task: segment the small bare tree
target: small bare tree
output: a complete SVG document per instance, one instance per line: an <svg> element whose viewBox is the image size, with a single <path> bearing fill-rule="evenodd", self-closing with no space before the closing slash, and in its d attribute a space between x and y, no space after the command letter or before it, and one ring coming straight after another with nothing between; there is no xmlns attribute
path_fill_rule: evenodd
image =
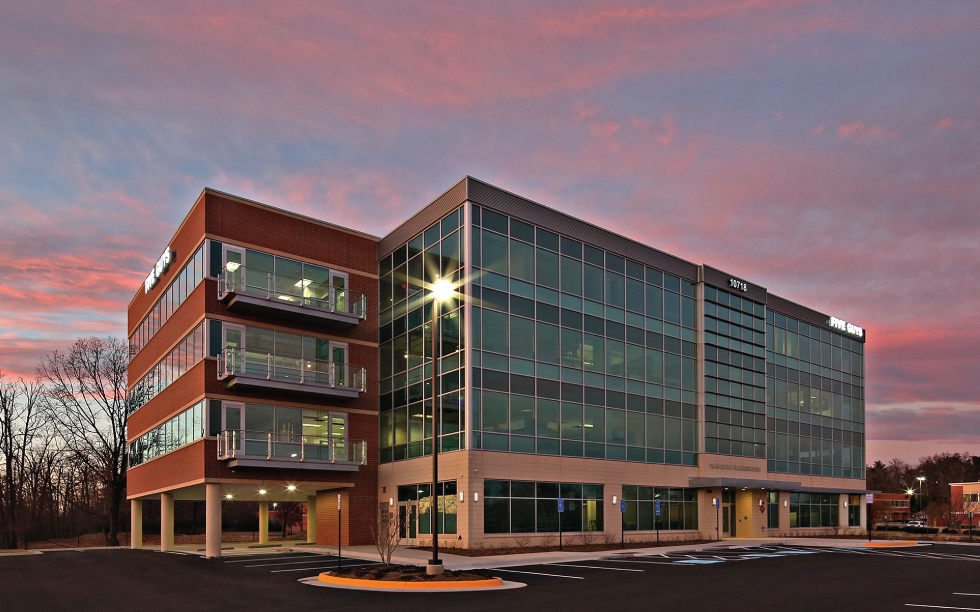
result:
<svg viewBox="0 0 980 612"><path fill-rule="evenodd" d="M279 502L276 506L274 514L275 518L280 524L283 538L292 533L292 526L301 524L303 513L303 505L299 502L287 501L289 502Z"/></svg>
<svg viewBox="0 0 980 612"><path fill-rule="evenodd" d="M367 520L367 527L379 554L381 562L385 568L389 566L393 555L400 543L401 538L402 526L392 513L387 511L387 506L379 505L377 513L374 521Z"/></svg>
<svg viewBox="0 0 980 612"><path fill-rule="evenodd" d="M30 490L31 477L37 475L32 466L36 458L36 442L45 426L39 407L40 387L37 383L26 383L22 378L15 382L6 379L0 371L0 456L2 476L0 480L0 548L16 548L20 540L24 540L30 506L34 500Z"/></svg>
<svg viewBox="0 0 980 612"><path fill-rule="evenodd" d="M517 548L522 549L526 548L530 544L531 540L531 536L525 534L523 535L515 536L514 541Z"/></svg>

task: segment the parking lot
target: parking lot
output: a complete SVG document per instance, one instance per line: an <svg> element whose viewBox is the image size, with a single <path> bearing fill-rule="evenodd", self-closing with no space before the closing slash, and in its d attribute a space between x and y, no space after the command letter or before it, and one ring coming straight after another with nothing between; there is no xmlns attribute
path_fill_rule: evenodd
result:
<svg viewBox="0 0 980 612"><path fill-rule="evenodd" d="M751 547L727 546L696 552L674 552L630 557L607 554L604 559L548 563L491 569L503 579L528 584L523 589L494 592L426 594L414 593L371 593L306 586L297 581L337 567L337 557L313 552L264 552L206 560L195 554L124 550L62 551L35 555L0 557L0 610L141 610L288 610L299 611L343 608L421 610L436 602L479 610L499 610L501 606L537 607L543 610L597 610L647 608L671 610L908 610L912 608L980 610L980 547L937 545L895 549L854 549L776 545ZM341 565L348 567L375 563L345 558Z"/></svg>

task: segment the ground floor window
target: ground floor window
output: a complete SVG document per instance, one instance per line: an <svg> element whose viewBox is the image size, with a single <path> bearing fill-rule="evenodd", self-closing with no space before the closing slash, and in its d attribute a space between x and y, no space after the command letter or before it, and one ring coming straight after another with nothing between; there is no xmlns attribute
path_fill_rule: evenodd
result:
<svg viewBox="0 0 980 612"><path fill-rule="evenodd" d="M562 531L571 532L603 531L603 485L597 484L488 480L484 482L484 533L544 533L559 532L559 519ZM563 511L559 513L559 499L563 500Z"/></svg>
<svg viewBox="0 0 980 612"><path fill-rule="evenodd" d="M805 527L830 527L838 525L838 494L811 493L790 493L790 528Z"/></svg>
<svg viewBox="0 0 980 612"><path fill-rule="evenodd" d="M623 499L625 503L625 511L623 515L623 530L628 531L639 531L659 529L670 530L698 529L698 519L697 489L689 489L627 485L623 487ZM660 502L660 515L656 513L657 500Z"/></svg>
<svg viewBox="0 0 980 612"><path fill-rule="evenodd" d="M848 510L848 527L860 527L861 525L860 517L861 501L861 495L849 495Z"/></svg>
<svg viewBox="0 0 980 612"><path fill-rule="evenodd" d="M768 522L767 527L771 529L779 528L779 505L778 492L768 492L768 506L767 510L768 514L767 518Z"/></svg>
<svg viewBox="0 0 980 612"><path fill-rule="evenodd" d="M431 535L431 483L398 486L399 521L403 531L402 537L415 537L416 533L423 535ZM437 498L437 516L438 534L457 534L457 481L449 481L440 483Z"/></svg>

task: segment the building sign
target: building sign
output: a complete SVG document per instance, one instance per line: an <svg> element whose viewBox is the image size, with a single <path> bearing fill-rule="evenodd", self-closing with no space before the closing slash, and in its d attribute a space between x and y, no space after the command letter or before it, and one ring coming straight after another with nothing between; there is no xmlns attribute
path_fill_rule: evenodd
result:
<svg viewBox="0 0 980 612"><path fill-rule="evenodd" d="M740 290L744 292L748 290L748 285L743 281L738 280L733 278L729 279L729 285L735 289Z"/></svg>
<svg viewBox="0 0 980 612"><path fill-rule="evenodd" d="M711 464L708 466L712 469L737 471L756 472L761 472L761 468L756 466L747 466L731 464Z"/></svg>
<svg viewBox="0 0 980 612"><path fill-rule="evenodd" d="M834 328L840 330L857 337L863 337L864 331L862 327L857 326L835 317L831 317L828 322L829 325Z"/></svg>
<svg viewBox="0 0 980 612"><path fill-rule="evenodd" d="M156 263L144 282L145 293L149 293L150 290L154 288L162 275L168 270L174 259L175 252L168 246Z"/></svg>

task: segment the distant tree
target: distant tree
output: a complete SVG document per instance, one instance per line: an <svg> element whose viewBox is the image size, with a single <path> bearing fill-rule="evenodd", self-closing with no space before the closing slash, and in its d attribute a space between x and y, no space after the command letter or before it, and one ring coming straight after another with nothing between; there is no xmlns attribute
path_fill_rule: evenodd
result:
<svg viewBox="0 0 980 612"><path fill-rule="evenodd" d="M275 518L279 522L282 529L282 537L286 538L287 532L292 533L292 527L300 525L302 520L304 504L298 502L281 502L276 505L274 513Z"/></svg>
<svg viewBox="0 0 980 612"><path fill-rule="evenodd" d="M138 404L137 398L129 394L127 383L128 348L126 343L114 338L93 338L80 338L65 353L55 351L41 358L37 368L37 377L43 388L42 395L45 416L52 424L82 471L96 480L99 490L90 492L88 502L95 505L89 512L104 511L107 524L104 528L107 546L118 546L119 521L122 501L125 496L128 453L126 418Z"/></svg>
<svg viewBox="0 0 980 612"><path fill-rule="evenodd" d="M25 536L33 504L30 485L38 481L36 472L39 465L36 460L36 443L45 426L39 405L39 385L33 382L28 383L21 379L14 381L6 378L0 370L0 457L2 473L0 480L0 548L17 548Z"/></svg>

